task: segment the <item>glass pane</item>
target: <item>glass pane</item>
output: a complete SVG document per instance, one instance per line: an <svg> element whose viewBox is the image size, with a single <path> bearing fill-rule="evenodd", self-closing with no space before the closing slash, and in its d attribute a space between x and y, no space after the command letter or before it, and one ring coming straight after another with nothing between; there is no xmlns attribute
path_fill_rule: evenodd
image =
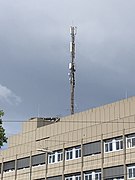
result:
<svg viewBox="0 0 135 180"><path fill-rule="evenodd" d="M58 161L62 161L62 157L63 157L61 152L60 154L59 152L58 157Z"/></svg>
<svg viewBox="0 0 135 180"><path fill-rule="evenodd" d="M78 150L76 150L76 154L75 157L78 158L79 157Z"/></svg>
<svg viewBox="0 0 135 180"><path fill-rule="evenodd" d="M129 169L128 172L129 173L128 176L130 179L132 176L132 169Z"/></svg>
<svg viewBox="0 0 135 180"><path fill-rule="evenodd" d="M52 162L55 162L55 155L53 155L52 158Z"/></svg>
<svg viewBox="0 0 135 180"><path fill-rule="evenodd" d="M116 150L119 150L120 149L119 145L119 141L117 141L116 144Z"/></svg>
<svg viewBox="0 0 135 180"><path fill-rule="evenodd" d="M67 152L66 154L66 158L68 161L69 157L69 152Z"/></svg>
<svg viewBox="0 0 135 180"><path fill-rule="evenodd" d="M105 144L105 152L108 152L108 144Z"/></svg>
<svg viewBox="0 0 135 180"><path fill-rule="evenodd" d="M89 180L92 180L92 175L89 175Z"/></svg>
<svg viewBox="0 0 135 180"><path fill-rule="evenodd" d="M72 151L70 151L70 159L72 159L73 158L72 153Z"/></svg>
<svg viewBox="0 0 135 180"><path fill-rule="evenodd" d="M51 163L51 156L49 156L49 163Z"/></svg>
<svg viewBox="0 0 135 180"><path fill-rule="evenodd" d="M109 151L112 151L112 143L109 143Z"/></svg>
<svg viewBox="0 0 135 180"><path fill-rule="evenodd" d="M81 148L79 151L79 157L81 157Z"/></svg>
<svg viewBox="0 0 135 180"><path fill-rule="evenodd" d="M123 149L123 141L120 141L120 149Z"/></svg>
<svg viewBox="0 0 135 180"><path fill-rule="evenodd" d="M131 139L127 139L127 148L130 148L131 146Z"/></svg>
<svg viewBox="0 0 135 180"><path fill-rule="evenodd" d="M98 174L95 174L95 180L98 180Z"/></svg>
<svg viewBox="0 0 135 180"><path fill-rule="evenodd" d="M133 177L135 177L135 168L133 168Z"/></svg>
<svg viewBox="0 0 135 180"><path fill-rule="evenodd" d="M132 138L132 147L135 146L135 138Z"/></svg>

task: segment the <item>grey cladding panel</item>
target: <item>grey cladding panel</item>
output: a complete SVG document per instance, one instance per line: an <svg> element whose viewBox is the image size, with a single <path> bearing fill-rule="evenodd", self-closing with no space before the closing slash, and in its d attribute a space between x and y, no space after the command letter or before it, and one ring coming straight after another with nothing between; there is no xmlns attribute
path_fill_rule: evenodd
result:
<svg viewBox="0 0 135 180"><path fill-rule="evenodd" d="M30 165L30 157L25 157L27 158L18 159L17 162L17 169L28 168Z"/></svg>
<svg viewBox="0 0 135 180"><path fill-rule="evenodd" d="M15 160L12 161L4 162L3 169L3 171L14 170L15 168Z"/></svg>
<svg viewBox="0 0 135 180"><path fill-rule="evenodd" d="M106 179L120 177L124 176L124 167L122 166L118 166L116 167L112 167L104 169L104 179Z"/></svg>
<svg viewBox="0 0 135 180"><path fill-rule="evenodd" d="M32 156L32 166L35 166L41 164L45 164L45 153L41 154L40 154Z"/></svg>
<svg viewBox="0 0 135 180"><path fill-rule="evenodd" d="M47 180L62 180L62 176L56 176L54 177L48 177Z"/></svg>
<svg viewBox="0 0 135 180"><path fill-rule="evenodd" d="M98 142L93 142L86 144L83 145L83 154L84 156L89 155L101 153L101 141L96 141Z"/></svg>

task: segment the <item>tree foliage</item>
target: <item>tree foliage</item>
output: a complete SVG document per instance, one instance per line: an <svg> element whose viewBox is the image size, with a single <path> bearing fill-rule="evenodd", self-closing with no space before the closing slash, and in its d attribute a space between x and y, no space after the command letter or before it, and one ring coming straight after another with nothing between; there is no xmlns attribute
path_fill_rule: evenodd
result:
<svg viewBox="0 0 135 180"><path fill-rule="evenodd" d="M5 134L5 130L2 125L2 117L4 114L4 113L1 109L0 112L0 149L3 145L3 144L7 142L7 138Z"/></svg>

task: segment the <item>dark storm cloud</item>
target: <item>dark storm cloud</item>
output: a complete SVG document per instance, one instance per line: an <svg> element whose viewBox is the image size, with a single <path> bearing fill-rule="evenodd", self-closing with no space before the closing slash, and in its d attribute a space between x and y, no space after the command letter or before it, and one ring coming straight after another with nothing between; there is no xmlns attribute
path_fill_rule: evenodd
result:
<svg viewBox="0 0 135 180"><path fill-rule="evenodd" d="M12 99L14 103L10 104L6 101L0 100L0 108L5 110L6 115L4 119L15 120L24 120L36 115L45 116L65 115L69 114L70 94L70 89L68 79L68 63L70 62L69 43L70 39L69 28L72 24L77 26L78 30L76 38L77 49L76 58L76 111L80 111L103 104L112 102L125 97L127 93L130 96L134 95L135 86L133 82L135 61L134 62L135 52L135 26L134 22L135 14L134 10L135 2L132 0L128 1L118 0L101 0L87 0L83 1L73 0L72 2L68 0L37 0L10 0L6 1L0 0L0 83L1 87L5 87L14 94L14 98L17 97L21 99L20 103L16 104L12 95ZM8 132L13 132L15 124L4 123ZM1 92L0 97L3 97Z"/></svg>

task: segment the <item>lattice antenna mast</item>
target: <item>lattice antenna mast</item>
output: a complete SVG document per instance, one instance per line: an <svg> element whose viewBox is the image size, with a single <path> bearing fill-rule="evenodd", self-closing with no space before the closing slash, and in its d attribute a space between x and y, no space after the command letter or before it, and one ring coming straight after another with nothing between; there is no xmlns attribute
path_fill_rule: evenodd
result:
<svg viewBox="0 0 135 180"><path fill-rule="evenodd" d="M70 45L71 61L69 64L69 68L70 72L69 75L70 79L69 77L70 82L71 96L71 100L70 98L71 103L71 107L70 108L71 114L74 114L74 100L75 84L75 37L77 30L77 28L72 26L71 25L70 30L71 40Z"/></svg>

